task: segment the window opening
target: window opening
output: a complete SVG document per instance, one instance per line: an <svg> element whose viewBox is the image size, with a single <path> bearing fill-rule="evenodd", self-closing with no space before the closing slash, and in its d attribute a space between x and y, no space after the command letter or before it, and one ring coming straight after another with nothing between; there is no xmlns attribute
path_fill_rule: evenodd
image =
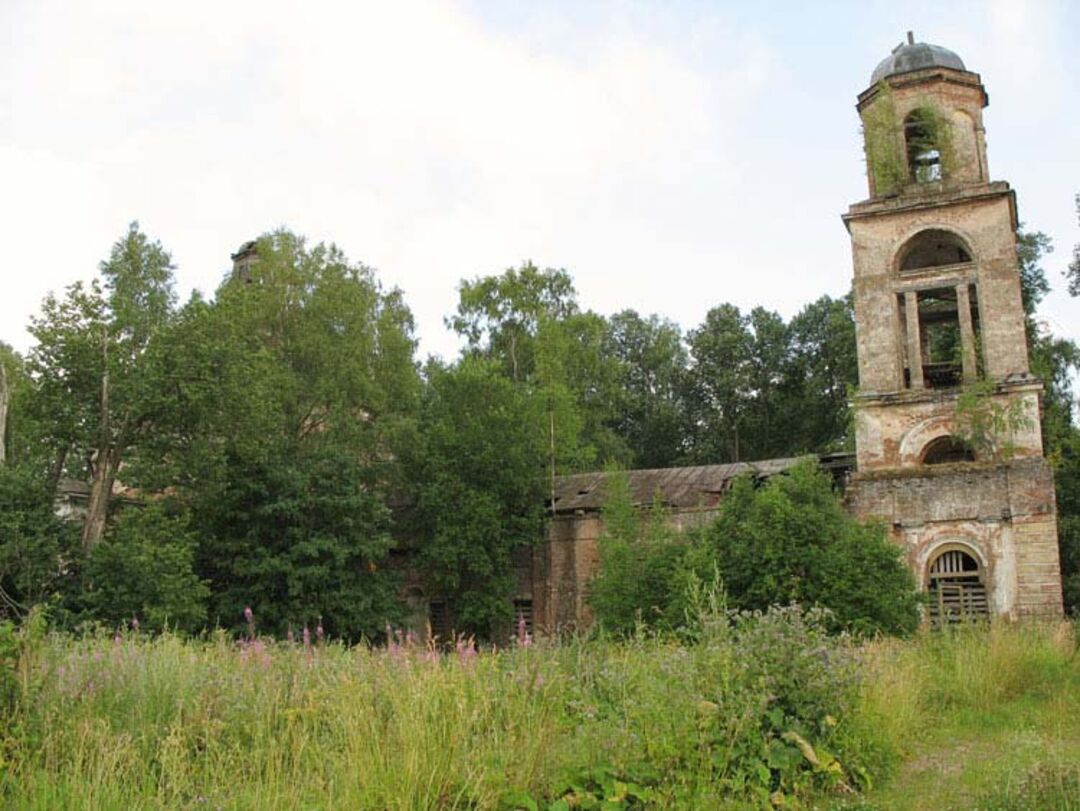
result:
<svg viewBox="0 0 1080 811"><path fill-rule="evenodd" d="M908 359L908 333L906 301L903 292L896 295L899 328L897 337L898 341L900 360L900 365L902 369L903 383L903 389L909 389L912 385L912 377L910 365Z"/></svg>
<svg viewBox="0 0 1080 811"><path fill-rule="evenodd" d="M930 566L929 575L929 613L932 626L939 627L951 624L981 620L989 617L988 597L982 568L973 556L960 549L949 549L936 557Z"/></svg>
<svg viewBox="0 0 1080 811"><path fill-rule="evenodd" d="M958 438L951 436L942 436L929 443L923 453L922 464L929 465L946 464L960 462L971 462L975 461L974 453L968 445Z"/></svg>
<svg viewBox="0 0 1080 811"><path fill-rule="evenodd" d="M904 128L906 147L911 180L917 183L940 181L942 177L941 156L938 142L937 121L932 112L924 109L914 110L905 120Z"/></svg>
<svg viewBox="0 0 1080 811"><path fill-rule="evenodd" d="M946 388L960 385L962 381L962 342L956 291L954 287L919 292L917 296L923 375L926 388Z"/></svg>
<svg viewBox="0 0 1080 811"><path fill-rule="evenodd" d="M910 241L904 255L900 270L905 271L963 263L972 262L971 256L964 243L954 234L940 229L931 229L920 233Z"/></svg>

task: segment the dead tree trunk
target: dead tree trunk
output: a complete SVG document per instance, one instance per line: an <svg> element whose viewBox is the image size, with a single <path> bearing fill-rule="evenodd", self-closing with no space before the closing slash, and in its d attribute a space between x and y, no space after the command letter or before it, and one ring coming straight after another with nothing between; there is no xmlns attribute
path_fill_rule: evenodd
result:
<svg viewBox="0 0 1080 811"><path fill-rule="evenodd" d="M104 533L109 505L121 458L119 448L107 447L100 449L93 465L93 475L82 536L83 545L87 548L91 547L101 539Z"/></svg>
<svg viewBox="0 0 1080 811"><path fill-rule="evenodd" d="M102 342L103 359L100 398L99 433L96 455L92 462L92 482L82 534L83 546L88 549L101 539L104 533L110 499L120 459L120 446L113 441L110 407L110 389L108 351L108 336Z"/></svg>

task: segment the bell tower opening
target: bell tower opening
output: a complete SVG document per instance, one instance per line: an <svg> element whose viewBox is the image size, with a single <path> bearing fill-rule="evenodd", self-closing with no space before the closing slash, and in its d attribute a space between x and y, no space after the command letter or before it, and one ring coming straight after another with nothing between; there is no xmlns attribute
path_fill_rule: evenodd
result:
<svg viewBox="0 0 1080 811"><path fill-rule="evenodd" d="M916 183L925 183L942 180L941 153L940 149L942 124L932 110L925 108L917 108L905 118L903 127L910 180Z"/></svg>

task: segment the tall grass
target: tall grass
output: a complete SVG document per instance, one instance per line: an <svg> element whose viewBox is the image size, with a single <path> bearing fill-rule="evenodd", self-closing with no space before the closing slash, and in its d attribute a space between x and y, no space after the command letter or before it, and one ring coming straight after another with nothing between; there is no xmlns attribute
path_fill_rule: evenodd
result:
<svg viewBox="0 0 1080 811"><path fill-rule="evenodd" d="M476 653L468 644L444 653L409 645L382 649L226 639L185 641L173 636L81 639L52 636L22 650L18 699L0 730L0 804L7 808L341 808L392 809L582 807L607 799L610 808L760 806L781 802L793 807L833 791L847 792L885 774L916 745L926 724L944 714L982 711L997 702L1038 696L1076 714L1080 683L1072 627L972 629L860 646L824 637L806 615L788 610L716 623L692 643L642 635L625 642L589 639ZM1042 782L1069 790L1076 780L1066 774Z"/></svg>

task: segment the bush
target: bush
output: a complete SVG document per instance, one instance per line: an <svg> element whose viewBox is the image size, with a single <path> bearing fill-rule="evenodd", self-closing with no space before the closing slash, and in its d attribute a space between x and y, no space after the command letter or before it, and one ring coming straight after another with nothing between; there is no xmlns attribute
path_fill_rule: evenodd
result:
<svg viewBox="0 0 1080 811"><path fill-rule="evenodd" d="M589 587L589 602L596 620L604 629L620 635L629 634L640 624L659 629L670 629L678 626L684 618L681 600L684 582L682 561L688 549L689 539L670 527L666 512L658 502L640 518L632 502L626 472L612 471L605 477L604 532L599 541L599 563L597 572Z"/></svg>
<svg viewBox="0 0 1080 811"><path fill-rule="evenodd" d="M159 504L125 510L103 539L94 546L88 557L85 574L86 587L81 599L88 619L122 625L137 617L145 629L160 630L166 626L187 631L197 630L206 621L206 601L209 595L208 586L193 573L194 541L182 517L169 515Z"/></svg>
<svg viewBox="0 0 1080 811"><path fill-rule="evenodd" d="M738 609L762 611L773 605L799 604L829 608L831 628L866 633L906 634L917 628L919 598L912 575L903 562L901 549L887 540L883 527L861 524L848 514L833 491L830 478L810 459L758 487L749 478L738 479L722 503L718 518L707 531L706 565L715 565L723 581L730 603Z"/></svg>

